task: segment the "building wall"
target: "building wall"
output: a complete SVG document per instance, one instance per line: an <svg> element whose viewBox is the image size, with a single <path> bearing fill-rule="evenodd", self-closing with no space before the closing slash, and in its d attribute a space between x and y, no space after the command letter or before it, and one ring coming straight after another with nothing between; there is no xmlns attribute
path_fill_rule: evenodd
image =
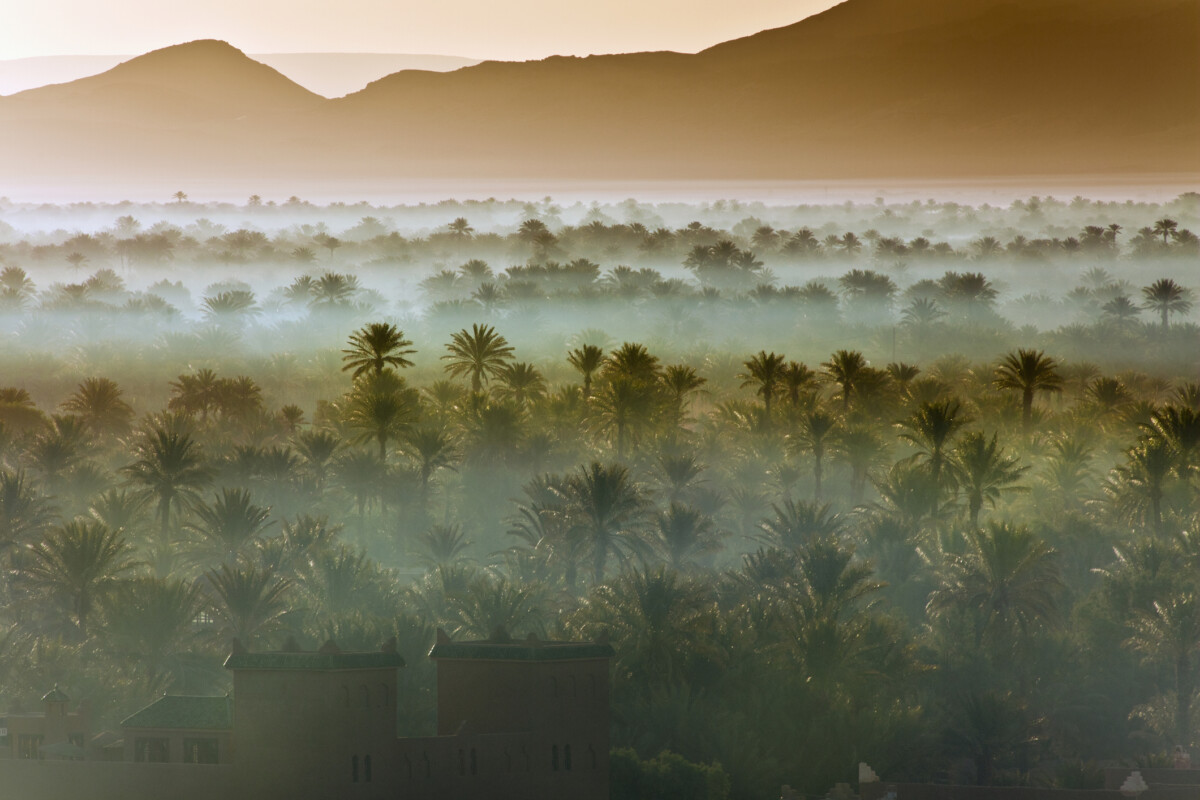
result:
<svg viewBox="0 0 1200 800"><path fill-rule="evenodd" d="M122 762L80 762L0 760L0 795L15 800L218 800L250 800L250 796L241 793L232 766L226 765L205 766L169 764L138 764Z"/></svg>
<svg viewBox="0 0 1200 800"><path fill-rule="evenodd" d="M48 704L48 711L43 714L14 714L8 716L9 745L7 754L18 759L21 736L41 736L43 745L49 745L64 741L68 741L73 737L85 744L90 735L89 720L86 711L69 712L57 704Z"/></svg>
<svg viewBox="0 0 1200 800"><path fill-rule="evenodd" d="M211 739L216 741L218 764L234 763L233 740L232 732L227 730L210 731L189 729L155 729L130 727L123 729L124 737L124 761L135 762L140 760L137 752L138 740L142 738L166 738L168 747L168 758L166 763L186 763L185 741L191 739Z"/></svg>
<svg viewBox="0 0 1200 800"><path fill-rule="evenodd" d="M396 738L396 669L328 671L300 670L234 670L234 744L237 764L246 779L274 796L326 797L335 798L348 782L353 755L372 755L372 770L383 767L378 751L385 761Z"/></svg>

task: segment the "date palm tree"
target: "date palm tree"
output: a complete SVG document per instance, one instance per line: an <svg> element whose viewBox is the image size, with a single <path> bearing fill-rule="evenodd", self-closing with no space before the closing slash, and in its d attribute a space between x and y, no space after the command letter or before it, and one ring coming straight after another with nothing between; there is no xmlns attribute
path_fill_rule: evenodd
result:
<svg viewBox="0 0 1200 800"><path fill-rule="evenodd" d="M1000 389L1020 391L1022 399L1022 426L1027 437L1032 429L1032 407L1035 393L1061 393L1063 382L1058 370L1057 362L1052 358L1046 356L1043 351L1027 350L1022 348L1005 356L995 369L994 385Z"/></svg>
<svg viewBox="0 0 1200 800"><path fill-rule="evenodd" d="M122 398L122 391L116 382L108 378L99 377L86 379L78 385L74 393L60 405L63 410L79 417L95 433L105 435L120 435L128 431L135 412Z"/></svg>
<svg viewBox="0 0 1200 800"><path fill-rule="evenodd" d="M603 349L595 345L589 344L584 344L568 353L568 363L583 375L583 394L585 399L591 396L593 375L603 366L605 358Z"/></svg>
<svg viewBox="0 0 1200 800"><path fill-rule="evenodd" d="M451 342L446 345L447 354L440 357L448 362L445 369L452 376L470 375L473 393L481 392L484 381L498 375L514 351L505 338L497 333L493 327L484 325L474 324L469 332L464 329L452 335Z"/></svg>
<svg viewBox="0 0 1200 800"><path fill-rule="evenodd" d="M287 579L278 578L271 570L261 570L254 566L235 566L224 564L218 568L207 572L204 579L210 605L217 622L217 635L224 641L236 638L244 645L251 648L280 630L289 607L287 596L292 585Z"/></svg>
<svg viewBox="0 0 1200 800"><path fill-rule="evenodd" d="M1006 523L990 522L986 528L966 532L967 550L962 554L946 554L938 588L929 596L928 611L935 617L964 611L971 615L976 648L981 646L986 637L996 641L1003 651L1017 631L1024 632L1037 625L1051 625L1058 621L1058 593L1063 585L1056 552L1027 528Z"/></svg>
<svg viewBox="0 0 1200 800"><path fill-rule="evenodd" d="M831 511L831 505L814 502L795 502L789 499L778 505L771 505L775 517L762 519L758 526L763 533L763 539L769 546L796 551L817 538L837 536L844 529L844 521L840 515Z"/></svg>
<svg viewBox="0 0 1200 800"><path fill-rule="evenodd" d="M1159 312L1163 332L1168 329L1168 315L1173 314L1185 314L1192 308L1189 291L1170 278L1162 278L1143 288L1142 293L1145 303L1143 307L1149 310Z"/></svg>
<svg viewBox="0 0 1200 800"><path fill-rule="evenodd" d="M721 550L722 544L713 519L699 510L678 502L672 502L666 511L657 513L655 517L653 545L658 555L670 569L680 572L691 571Z"/></svg>
<svg viewBox="0 0 1200 800"><path fill-rule="evenodd" d="M524 411L530 403L544 397L546 390L546 382L540 371L534 365L524 362L507 363L498 373L500 384L498 390L499 396L503 399L512 401L519 410Z"/></svg>
<svg viewBox="0 0 1200 800"><path fill-rule="evenodd" d="M357 378L368 372L372 372L378 377L386 367L405 368L410 367L414 364L405 357L413 354L417 351L411 348L412 342L405 338L403 331L390 323L378 322L368 324L351 335L348 342L350 348L342 350L344 365L342 371L352 371L352 378Z"/></svg>
<svg viewBox="0 0 1200 800"><path fill-rule="evenodd" d="M125 572L133 568L133 548L125 540L120 531L113 530L96 521L74 520L54 529L45 539L29 548L30 557L24 566L23 576L35 590L43 592L47 597L61 599L68 604L82 639L87 639L89 621L98 598Z"/></svg>
<svg viewBox="0 0 1200 800"><path fill-rule="evenodd" d="M198 501L200 490L208 484L212 473L205 463L204 455L199 443L177 425L168 423L154 426L142 433L134 447L134 454L137 460L122 469L130 481L141 488L156 501L162 543L168 540L172 514Z"/></svg>
<svg viewBox="0 0 1200 800"><path fill-rule="evenodd" d="M833 354L828 362L823 362L821 366L828 380L837 384L841 387L842 405L843 414L848 411L851 397L855 390L861 375L868 365L861 352L856 351L838 350Z"/></svg>
<svg viewBox="0 0 1200 800"><path fill-rule="evenodd" d="M824 459L827 453L833 446L837 437L837 419L830 414L817 408L800 416L796 430L788 438L789 448L794 452L809 452L813 455L814 479L814 499L819 502L822 496L822 484Z"/></svg>
<svg viewBox="0 0 1200 800"><path fill-rule="evenodd" d="M1200 645L1200 601L1192 591L1153 603L1153 610L1139 610L1131 623L1131 634L1126 643L1150 662L1161 664L1171 670L1174 685L1175 705L1173 710L1172 731L1175 742L1190 742L1192 731L1192 707L1196 685L1195 653Z"/></svg>
<svg viewBox="0 0 1200 800"><path fill-rule="evenodd" d="M1153 231L1155 235L1161 235L1163 239L1163 247L1167 246L1169 237L1177 231L1178 225L1177 221L1169 218L1164 218L1156 221L1153 226Z"/></svg>
<svg viewBox="0 0 1200 800"><path fill-rule="evenodd" d="M193 520L183 528L195 538L193 549L196 556L202 563L232 563L251 548L257 539L273 524L270 520L270 509L255 505L249 492L239 488L225 488L214 495L212 504L200 504L194 511Z"/></svg>
<svg viewBox="0 0 1200 800"><path fill-rule="evenodd" d="M763 398L766 420L770 424L772 401L783 378L787 362L785 356L771 352L761 351L744 362L745 372L738 374L742 381L741 388L756 387L756 393Z"/></svg>
<svg viewBox="0 0 1200 800"><path fill-rule="evenodd" d="M348 426L359 432L357 442L362 443L373 441L377 444L380 463L386 461L389 442L403 437L417 420L420 411L418 394L415 389L408 387L403 379L390 372L358 379L349 396L345 417Z"/></svg>
<svg viewBox="0 0 1200 800"><path fill-rule="evenodd" d="M918 455L925 463L935 485L942 487L950 476L946 474L947 451L954 437L969 420L957 400L948 399L922 403L909 418L901 422L902 431L900 437L918 449Z"/></svg>
<svg viewBox="0 0 1200 800"><path fill-rule="evenodd" d="M195 625L202 608L200 588L198 584L176 579L139 577L120 582L106 597L103 607L104 624L103 633L106 646L119 660L149 691L160 693L169 690L195 692L215 690L221 676L215 664L210 665L204 655L203 629Z"/></svg>
<svg viewBox="0 0 1200 800"><path fill-rule="evenodd" d="M645 550L642 531L645 502L640 489L623 465L594 462L567 477L565 487L572 537L579 541L583 549L591 557L593 585L602 584L608 560L613 556L623 559Z"/></svg>
<svg viewBox="0 0 1200 800"><path fill-rule="evenodd" d="M971 529L977 529L981 510L985 502L994 506L1003 491L1017 488L1015 484L1029 467L1019 465L1017 458L1005 454L998 444L995 433L990 440L981 432L973 431L966 433L956 446L951 457L951 467L955 474L957 484L966 495L968 504L968 518Z"/></svg>

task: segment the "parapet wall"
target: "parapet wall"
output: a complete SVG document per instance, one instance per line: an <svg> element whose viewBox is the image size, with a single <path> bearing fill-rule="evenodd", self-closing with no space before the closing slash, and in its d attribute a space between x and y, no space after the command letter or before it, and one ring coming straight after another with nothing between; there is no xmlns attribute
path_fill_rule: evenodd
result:
<svg viewBox="0 0 1200 800"><path fill-rule="evenodd" d="M1114 790L1070 790L1034 787L965 786L957 785L892 783L882 781L862 785L860 789L861 800L882 800L889 790L895 790L896 800L1129 800L1121 792ZM1193 786L1152 784L1151 789L1141 794L1138 800L1197 800L1197 789ZM1121 779L1129 774L1127 769Z"/></svg>
<svg viewBox="0 0 1200 800"><path fill-rule="evenodd" d="M217 797L226 800L239 797L233 765L152 764L123 762L77 762L54 760L26 760L0 759L0 797L15 800L212 800Z"/></svg>

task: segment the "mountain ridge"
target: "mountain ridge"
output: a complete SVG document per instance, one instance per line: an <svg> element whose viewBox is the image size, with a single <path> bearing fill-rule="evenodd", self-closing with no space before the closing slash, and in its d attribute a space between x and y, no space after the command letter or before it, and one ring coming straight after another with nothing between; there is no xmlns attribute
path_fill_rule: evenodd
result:
<svg viewBox="0 0 1200 800"><path fill-rule="evenodd" d="M252 168L262 175L377 180L428 178L803 180L837 178L929 178L1039 174L1200 173L1200 0L973 0L850 0L806 19L689 54L666 51L506 62L487 61L450 72L401 71L384 77L345 97L326 101L225 43L202 42L194 48L142 56L206 71L205 79L189 86L185 70L131 81L141 87L197 95L200 109L222 100L210 73L255 75L241 93L207 115L150 113L99 115L109 97L80 100L81 95L131 83L127 79L65 84L78 93L67 106L34 89L33 115L16 113L16 96L0 99L0 115L17 144L47 155L15 165L0 152L0 167L34 178L62 171L46 149L51 144L76 154L70 167L98 174L120 170L162 170L178 181L196 174L218 176ZM89 125L89 114L117 126L125 135L96 142L47 129L46 119Z"/></svg>

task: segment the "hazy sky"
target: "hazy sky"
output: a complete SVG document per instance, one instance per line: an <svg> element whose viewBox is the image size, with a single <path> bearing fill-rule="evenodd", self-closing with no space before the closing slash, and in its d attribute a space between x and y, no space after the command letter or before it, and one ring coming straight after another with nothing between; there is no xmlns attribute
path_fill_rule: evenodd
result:
<svg viewBox="0 0 1200 800"><path fill-rule="evenodd" d="M193 39L220 38L247 52L368 52L427 53L510 60L533 59L555 54L585 54L669 49L691 52L725 40L791 23L836 4L834 0L530 0L129 0L3 0L5 7L0 33L0 60L47 55L134 54Z"/></svg>

